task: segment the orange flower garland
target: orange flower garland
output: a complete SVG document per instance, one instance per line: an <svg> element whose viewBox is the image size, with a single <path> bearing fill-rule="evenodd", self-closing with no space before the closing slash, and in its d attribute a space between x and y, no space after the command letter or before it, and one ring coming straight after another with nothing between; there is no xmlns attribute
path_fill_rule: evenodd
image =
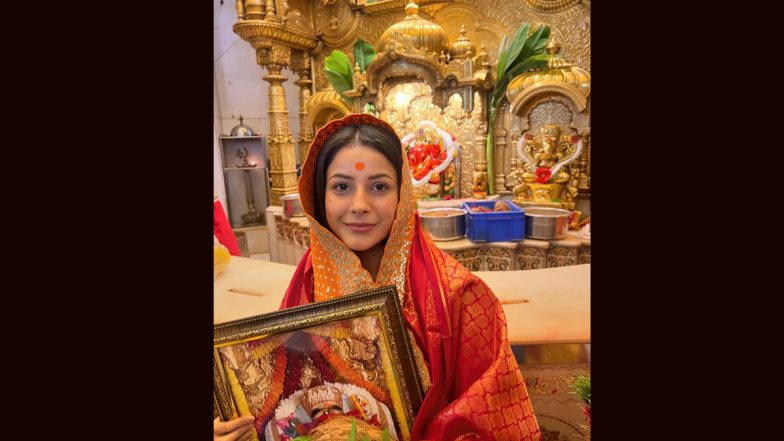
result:
<svg viewBox="0 0 784 441"><path fill-rule="evenodd" d="M275 366L273 377L271 384L271 391L261 408L259 413L256 417L256 428L260 434L263 430L263 426L266 422L267 418L274 410L277 406L283 390L284 379L286 374L287 352L285 346L281 346L276 349Z"/></svg>
<svg viewBox="0 0 784 441"><path fill-rule="evenodd" d="M249 347L256 358L261 359L274 350L285 343L293 334L287 333L285 334L280 334L248 342Z"/></svg>

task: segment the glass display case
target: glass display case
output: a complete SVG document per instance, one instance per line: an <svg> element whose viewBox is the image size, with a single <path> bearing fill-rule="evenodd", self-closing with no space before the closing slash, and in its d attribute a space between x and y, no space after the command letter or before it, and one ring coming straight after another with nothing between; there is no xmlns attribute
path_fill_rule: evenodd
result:
<svg viewBox="0 0 784 441"><path fill-rule="evenodd" d="M227 215L233 229L266 225L265 211L270 201L269 191L270 185L268 167L268 154L264 136L220 136L221 156L227 205Z"/></svg>

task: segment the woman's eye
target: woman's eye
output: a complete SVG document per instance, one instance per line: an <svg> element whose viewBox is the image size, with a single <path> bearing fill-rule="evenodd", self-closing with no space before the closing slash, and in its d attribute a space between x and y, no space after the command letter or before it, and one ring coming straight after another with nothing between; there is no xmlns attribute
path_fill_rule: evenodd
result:
<svg viewBox="0 0 784 441"><path fill-rule="evenodd" d="M348 185L345 183L338 183L332 186L336 190L340 191L344 191L348 190Z"/></svg>
<svg viewBox="0 0 784 441"><path fill-rule="evenodd" d="M381 183L377 183L372 186L372 190L378 192L382 192L384 191L389 187L385 184Z"/></svg>

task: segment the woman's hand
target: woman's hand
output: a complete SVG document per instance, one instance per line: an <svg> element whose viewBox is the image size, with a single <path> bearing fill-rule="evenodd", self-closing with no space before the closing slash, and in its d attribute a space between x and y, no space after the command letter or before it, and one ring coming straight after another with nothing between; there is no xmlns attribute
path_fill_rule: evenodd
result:
<svg viewBox="0 0 784 441"><path fill-rule="evenodd" d="M217 417L214 421L214 441L242 441L249 440L253 431L255 429L253 425L254 417L250 416L246 416L223 422Z"/></svg>

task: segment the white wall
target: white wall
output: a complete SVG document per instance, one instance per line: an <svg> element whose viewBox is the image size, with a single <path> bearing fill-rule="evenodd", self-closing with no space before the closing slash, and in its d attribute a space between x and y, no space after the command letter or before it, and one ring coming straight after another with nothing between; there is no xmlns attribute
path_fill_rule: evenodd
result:
<svg viewBox="0 0 784 441"><path fill-rule="evenodd" d="M224 1L222 5L216 0L214 4L214 101L214 130L215 134L214 147L214 180L215 194L221 199L221 203L226 207L218 135L228 135L233 127L239 124L239 116L243 115L244 123L256 132L266 136L269 130L268 103L268 83L262 79L268 72L256 63L255 50L232 31L232 27L237 21L235 2ZM297 80L297 75L285 68L282 73L290 78L284 83L288 112L289 127L292 133L292 140L295 141L299 132L299 117L298 88L293 82Z"/></svg>

